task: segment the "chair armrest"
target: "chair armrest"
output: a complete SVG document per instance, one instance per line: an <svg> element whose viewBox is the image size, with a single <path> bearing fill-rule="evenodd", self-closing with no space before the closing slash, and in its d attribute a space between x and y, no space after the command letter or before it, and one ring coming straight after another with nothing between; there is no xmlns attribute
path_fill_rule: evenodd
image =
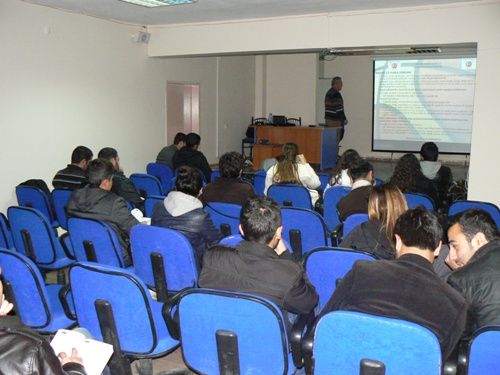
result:
<svg viewBox="0 0 500 375"><path fill-rule="evenodd" d="M291 347L293 361L296 368L302 368L304 361L303 362L302 350L301 346L302 344L302 336L305 330L308 331L310 330L315 320L314 310L307 314L302 314L298 316L295 322L292 327L289 339Z"/></svg>
<svg viewBox="0 0 500 375"><path fill-rule="evenodd" d="M331 243L332 241L332 246L338 246L339 243L341 239L341 235L343 230L343 223L341 223L334 227L333 229L330 233Z"/></svg>
<svg viewBox="0 0 500 375"><path fill-rule="evenodd" d="M471 337L465 337L460 340L458 344L458 353L456 365L456 375L466 375L468 372L468 359L469 349L471 342Z"/></svg>
<svg viewBox="0 0 500 375"><path fill-rule="evenodd" d="M177 307L179 302L183 295L185 290L189 289L191 288L185 288L180 291L168 299L164 304L162 308L162 314L166 324L168 331L170 335L173 339L179 340L180 336L180 332L178 311Z"/></svg>
<svg viewBox="0 0 500 375"><path fill-rule="evenodd" d="M59 241L66 255L69 259L76 260L76 256L75 258L73 251L69 248L68 243L68 241L70 246L71 244L71 242L69 236L69 232L65 232L59 237Z"/></svg>
<svg viewBox="0 0 500 375"><path fill-rule="evenodd" d="M71 291L69 283L68 285L63 286L59 291L58 295L64 311L67 317L73 320L77 320L76 314L75 313L71 308L68 302L67 297L68 299L68 295Z"/></svg>
<svg viewBox="0 0 500 375"><path fill-rule="evenodd" d="M313 324L310 329L307 330L302 339L302 344L301 346L303 359L304 361L305 373L308 375L313 374L314 361L313 356L314 339L315 325Z"/></svg>

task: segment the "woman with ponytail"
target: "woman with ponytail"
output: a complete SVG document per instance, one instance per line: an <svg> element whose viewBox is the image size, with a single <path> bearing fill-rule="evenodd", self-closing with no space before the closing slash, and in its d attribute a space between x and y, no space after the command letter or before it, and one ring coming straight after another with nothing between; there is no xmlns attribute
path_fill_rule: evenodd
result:
<svg viewBox="0 0 500 375"><path fill-rule="evenodd" d="M293 143L287 143L283 145L283 154L277 157L278 163L273 166L267 171L264 192L266 194L269 187L273 184L297 184L302 185L308 189L311 197L313 207L319 197L317 190L321 183L318 176L313 169L307 162L303 154L299 154L298 146Z"/></svg>

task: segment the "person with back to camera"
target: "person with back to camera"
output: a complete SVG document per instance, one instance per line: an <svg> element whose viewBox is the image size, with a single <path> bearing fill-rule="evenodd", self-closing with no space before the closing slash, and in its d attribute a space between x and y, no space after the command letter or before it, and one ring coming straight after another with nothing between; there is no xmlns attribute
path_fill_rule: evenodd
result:
<svg viewBox="0 0 500 375"><path fill-rule="evenodd" d="M370 253L381 259L395 259L395 248L394 227L399 216L407 210L407 204L404 196L398 188L389 184L384 184L379 186L374 186L371 190L368 203L368 212L369 220L361 224L355 228L343 238L340 247L350 248Z"/></svg>
<svg viewBox="0 0 500 375"><path fill-rule="evenodd" d="M201 171L203 175L206 183L210 182L211 178L212 170L206 158L203 153L198 150L201 142L201 138L198 134L194 133L189 133L186 137L186 142L185 146L175 153L173 159L173 165L175 170L184 165L196 168Z"/></svg>
<svg viewBox="0 0 500 375"><path fill-rule="evenodd" d="M267 194L267 191L272 184L300 184L307 188L311 197L312 205L314 206L319 197L319 193L316 189L321 185L320 179L319 178L313 169L307 162L303 154L299 154L299 150L297 145L293 143L287 143L283 145L283 154L277 157L278 163L271 167L266 174L264 194Z"/></svg>
<svg viewBox="0 0 500 375"><path fill-rule="evenodd" d="M166 146L158 153L156 160L157 163L161 163L169 167L174 171L173 160L175 155L180 149L186 145L186 136L183 132L179 132L175 135L174 140L172 145Z"/></svg>
<svg viewBox="0 0 500 375"><path fill-rule="evenodd" d="M439 202L437 202L439 207L447 207L449 199L448 195L448 191L453 181L452 173L450 168L443 165L438 161L439 151L437 145L433 142L426 142L421 146L420 154L423 160L420 161L421 170L424 176L433 181L437 189L439 197Z"/></svg>
<svg viewBox="0 0 500 375"><path fill-rule="evenodd" d="M331 177L325 191L330 188L334 186L338 186L351 187L353 182L349 174L350 168L361 158L359 154L356 150L352 149L348 149L341 156L339 161L334 168L331 173Z"/></svg>

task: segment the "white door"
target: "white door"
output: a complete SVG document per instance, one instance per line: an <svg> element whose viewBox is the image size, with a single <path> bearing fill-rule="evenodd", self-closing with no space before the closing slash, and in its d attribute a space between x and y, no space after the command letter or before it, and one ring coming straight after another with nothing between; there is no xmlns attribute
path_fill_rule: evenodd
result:
<svg viewBox="0 0 500 375"><path fill-rule="evenodd" d="M187 134L191 132L199 133L199 84L167 82L167 122L166 126L167 144L171 144L176 134L180 132Z"/></svg>

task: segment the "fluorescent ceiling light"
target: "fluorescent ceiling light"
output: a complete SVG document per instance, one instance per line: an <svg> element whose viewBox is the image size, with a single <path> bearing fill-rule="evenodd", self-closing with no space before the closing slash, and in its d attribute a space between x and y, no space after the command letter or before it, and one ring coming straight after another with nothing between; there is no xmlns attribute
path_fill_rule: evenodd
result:
<svg viewBox="0 0 500 375"><path fill-rule="evenodd" d="M122 1L142 6L149 7L155 7L171 5L190 4L195 2L198 0L120 0Z"/></svg>

